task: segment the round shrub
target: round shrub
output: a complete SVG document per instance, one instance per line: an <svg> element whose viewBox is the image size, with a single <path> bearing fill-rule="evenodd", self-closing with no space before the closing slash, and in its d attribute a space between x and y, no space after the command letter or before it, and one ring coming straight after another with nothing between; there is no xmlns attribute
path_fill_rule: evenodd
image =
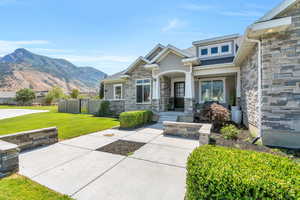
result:
<svg viewBox="0 0 300 200"><path fill-rule="evenodd" d="M231 125L227 125L223 127L222 127L220 131L222 135L223 135L225 139L237 139L237 137L240 132L238 128L235 127L237 126Z"/></svg>
<svg viewBox="0 0 300 200"><path fill-rule="evenodd" d="M293 200L300 199L300 165L293 161L287 158L265 153L214 146L207 145L195 149L188 158L187 169L187 185L186 200L195 200L204 199L225 200L247 199L253 200L262 199L272 199Z"/></svg>
<svg viewBox="0 0 300 200"><path fill-rule="evenodd" d="M142 111L133 111L125 112L121 113L119 119L121 128L134 128L151 122L152 120L152 115L153 115L152 111L144 110L140 110Z"/></svg>

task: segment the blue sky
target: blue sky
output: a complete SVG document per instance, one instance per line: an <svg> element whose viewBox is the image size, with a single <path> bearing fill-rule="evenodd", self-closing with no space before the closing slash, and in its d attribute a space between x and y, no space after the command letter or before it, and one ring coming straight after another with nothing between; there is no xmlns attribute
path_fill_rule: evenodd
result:
<svg viewBox="0 0 300 200"><path fill-rule="evenodd" d="M64 58L80 66L92 66L109 74L117 72L125 68L139 56L144 55L158 43L175 45L179 48L187 48L191 46L192 41L223 35L237 33L243 34L246 27L279 3L282 0L253 0L249 1L241 0L164 0L157 1L151 0L111 0L107 1L101 0L0 0L0 16L1 20L0 43L0 56L10 53L16 48L23 47L36 53L59 58Z"/></svg>

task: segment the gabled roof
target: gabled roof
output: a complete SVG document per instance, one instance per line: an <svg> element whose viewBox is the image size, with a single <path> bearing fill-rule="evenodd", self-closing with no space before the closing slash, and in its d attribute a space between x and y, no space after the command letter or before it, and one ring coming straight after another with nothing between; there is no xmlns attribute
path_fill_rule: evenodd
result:
<svg viewBox="0 0 300 200"><path fill-rule="evenodd" d="M230 34L232 35L228 35L217 37L207 39L196 41L193 42L193 45L201 45L211 43L223 41L232 40L237 38L241 36L238 34Z"/></svg>
<svg viewBox="0 0 300 200"><path fill-rule="evenodd" d="M163 57L167 55L168 53L172 52L184 58L194 57L193 56L193 55L185 51L179 49L174 46L169 44L169 45L166 46L166 48L164 48L164 50L159 53L156 57L151 60L151 63L157 62L158 61Z"/></svg>
<svg viewBox="0 0 300 200"><path fill-rule="evenodd" d="M127 69L128 70L125 70L124 74L126 73L130 73L136 66L137 65L141 62L145 62L146 64L150 64L150 61L145 58L141 56L137 58Z"/></svg>
<svg viewBox="0 0 300 200"><path fill-rule="evenodd" d="M257 23L270 20L276 17L280 14L285 10L299 1L300 0L285 0L283 1L277 6L264 15L264 16L257 21L255 22Z"/></svg>
<svg viewBox="0 0 300 200"><path fill-rule="evenodd" d="M158 44L148 53L146 53L148 54L144 56L144 58L149 59L149 58L153 53L159 49L164 49L165 47L165 46L159 43L160 44Z"/></svg>

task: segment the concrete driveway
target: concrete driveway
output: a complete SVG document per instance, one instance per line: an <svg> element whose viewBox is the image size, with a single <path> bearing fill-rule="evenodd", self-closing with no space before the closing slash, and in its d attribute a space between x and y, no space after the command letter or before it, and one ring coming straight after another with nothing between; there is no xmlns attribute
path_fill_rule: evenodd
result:
<svg viewBox="0 0 300 200"><path fill-rule="evenodd" d="M22 153L20 156L20 173L32 179L37 182L61 193L69 195L75 199L84 200L104 199L107 200L177 200L184 200L186 171L185 167L187 158L189 154L194 148L198 146L198 141L163 136L162 131L155 126L135 131L124 131L113 129L95 133L64 141L44 148ZM97 151L98 148L118 140L118 139L142 142L146 144L129 156L125 156Z"/></svg>
<svg viewBox="0 0 300 200"><path fill-rule="evenodd" d="M3 119L15 117L24 115L36 113L49 112L48 110L38 110L22 109L0 109L0 120Z"/></svg>

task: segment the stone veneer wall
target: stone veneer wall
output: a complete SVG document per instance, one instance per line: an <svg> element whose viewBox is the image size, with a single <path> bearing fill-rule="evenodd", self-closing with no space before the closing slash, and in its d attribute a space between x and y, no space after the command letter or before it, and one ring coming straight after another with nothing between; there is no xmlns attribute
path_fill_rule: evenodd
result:
<svg viewBox="0 0 300 200"><path fill-rule="evenodd" d="M168 111L168 106L170 101L171 91L171 79L169 77L163 76L162 76L160 80L160 111Z"/></svg>
<svg viewBox="0 0 300 200"><path fill-rule="evenodd" d="M257 130L251 130L253 129L257 129L258 125L258 83L258 69L257 71L258 65L258 56L257 45L256 47L252 52L244 61L241 65L240 67L241 71L241 95L240 104L242 109L243 115L243 124L249 128L251 132L257 132ZM258 133L253 133L256 134Z"/></svg>
<svg viewBox="0 0 300 200"><path fill-rule="evenodd" d="M17 145L3 141L0 140L0 178L7 176L13 173L18 172L19 168L19 151L20 151Z"/></svg>
<svg viewBox="0 0 300 200"><path fill-rule="evenodd" d="M123 112L125 111L125 101L123 100L112 100L114 101L110 101L110 105L109 106L110 110L114 112L114 114L118 115Z"/></svg>
<svg viewBox="0 0 300 200"><path fill-rule="evenodd" d="M262 131L264 144L275 146L282 146L296 148L300 148L300 2L281 16L292 16L292 25L287 31L272 35L266 36L262 39L263 68L262 85L263 89L262 94L263 101L262 112Z"/></svg>
<svg viewBox="0 0 300 200"><path fill-rule="evenodd" d="M152 74L151 70L149 70L145 69L143 64L142 64L138 66L130 73L130 77L124 84L124 92L125 106L124 104L125 111L140 110L152 110L153 107L152 102L145 104L137 104L136 101L136 80L139 79L151 79L151 82L153 82ZM152 98L152 94L153 90L151 86L151 100Z"/></svg>
<svg viewBox="0 0 300 200"><path fill-rule="evenodd" d="M46 128L35 130L21 132L13 134L5 135L0 136L0 140L11 143L17 145L18 145L18 147L21 151L23 150L32 149L36 147L53 144L57 142L58 142L58 132L56 127L49 127L51 128Z"/></svg>

